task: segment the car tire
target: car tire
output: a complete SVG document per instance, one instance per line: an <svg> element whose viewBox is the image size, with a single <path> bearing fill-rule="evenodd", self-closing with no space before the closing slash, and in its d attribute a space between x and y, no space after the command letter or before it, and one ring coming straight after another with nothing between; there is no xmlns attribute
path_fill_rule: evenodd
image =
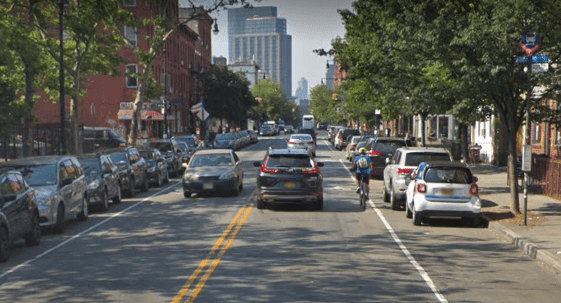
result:
<svg viewBox="0 0 561 303"><path fill-rule="evenodd" d="M387 191L385 185L383 185L383 202L390 202L390 196Z"/></svg>
<svg viewBox="0 0 561 303"><path fill-rule="evenodd" d="M395 195L395 191L393 188L393 186L390 186L390 199L391 209L394 210L400 210L400 203L399 199L397 199Z"/></svg>
<svg viewBox="0 0 561 303"><path fill-rule="evenodd" d="M257 200L257 209L265 209L266 207L266 203L260 200Z"/></svg>
<svg viewBox="0 0 561 303"><path fill-rule="evenodd" d="M112 202L115 204L119 204L120 203L122 199L122 195L120 183L118 184L117 185L117 194L114 198L113 196Z"/></svg>
<svg viewBox="0 0 561 303"><path fill-rule="evenodd" d="M129 187L128 191L127 196L132 198L133 196L134 198L135 190L135 182L134 178L129 178Z"/></svg>
<svg viewBox="0 0 561 303"><path fill-rule="evenodd" d="M190 198L192 194L191 192L184 192L184 197L186 198Z"/></svg>
<svg viewBox="0 0 561 303"><path fill-rule="evenodd" d="M315 202L314 209L318 211L322 211L324 207L323 202L323 197L322 197Z"/></svg>
<svg viewBox="0 0 561 303"><path fill-rule="evenodd" d="M143 183L141 187L141 191L144 192L148 192L149 190L149 182L146 172L145 175L143 179Z"/></svg>
<svg viewBox="0 0 561 303"><path fill-rule="evenodd" d="M166 167L165 176L164 180L163 180L165 184L168 184L169 182L169 171Z"/></svg>
<svg viewBox="0 0 561 303"><path fill-rule="evenodd" d="M85 221L87 220L89 216L89 212L88 207L87 198L84 196L82 200L82 208L81 212L77 215L79 221Z"/></svg>
<svg viewBox="0 0 561 303"><path fill-rule="evenodd" d="M100 210L104 212L108 210L109 206L109 200L107 190L106 188L103 193L102 204L101 202L100 207L99 205Z"/></svg>
<svg viewBox="0 0 561 303"><path fill-rule="evenodd" d="M65 209L63 203L59 203L59 204L57 208L57 218L54 227L54 232L59 234L63 232L64 231L65 219Z"/></svg>
<svg viewBox="0 0 561 303"><path fill-rule="evenodd" d="M240 189L239 185L237 186L233 189L232 190L231 195L234 196L238 196L240 193Z"/></svg>
<svg viewBox="0 0 561 303"><path fill-rule="evenodd" d="M414 206L412 212L412 219L413 225L418 226L420 226L422 221L422 219L420 215L414 210Z"/></svg>
<svg viewBox="0 0 561 303"><path fill-rule="evenodd" d="M9 249L10 243L7 230L5 227L0 227L0 262L4 262L8 260L9 258Z"/></svg>
<svg viewBox="0 0 561 303"><path fill-rule="evenodd" d="M154 182L156 187L160 188L163 184L163 182L162 178L159 173L157 173L155 178L156 178L155 182Z"/></svg>
<svg viewBox="0 0 561 303"><path fill-rule="evenodd" d="M39 220L39 216L38 214L34 214L33 213L31 230L26 234L25 239L24 237L27 246L36 246L40 244L41 234L41 229Z"/></svg>
<svg viewBox="0 0 561 303"><path fill-rule="evenodd" d="M405 205L406 218L411 219L412 217L412 212L408 205L407 201Z"/></svg>

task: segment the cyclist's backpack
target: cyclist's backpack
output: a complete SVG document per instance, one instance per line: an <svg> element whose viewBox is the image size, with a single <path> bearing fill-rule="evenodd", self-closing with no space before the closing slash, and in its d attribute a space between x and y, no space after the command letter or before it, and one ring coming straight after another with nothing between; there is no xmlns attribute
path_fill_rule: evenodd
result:
<svg viewBox="0 0 561 303"><path fill-rule="evenodd" d="M360 169L367 169L369 166L369 164L366 158L364 157L363 157L358 160L357 165Z"/></svg>

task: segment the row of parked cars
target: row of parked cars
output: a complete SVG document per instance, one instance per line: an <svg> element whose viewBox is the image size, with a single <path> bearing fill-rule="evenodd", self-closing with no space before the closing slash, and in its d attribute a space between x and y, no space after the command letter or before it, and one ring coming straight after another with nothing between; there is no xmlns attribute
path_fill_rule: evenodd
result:
<svg viewBox="0 0 561 303"><path fill-rule="evenodd" d="M455 162L449 150L437 147L416 147L414 142L405 138L383 137L366 134L349 135L344 139L344 134L350 132L346 127L328 127L332 144L345 148L346 158L353 163L361 148L366 148L367 154L372 161L371 178L383 179L383 201L390 203L392 210L400 210L405 209L406 217L413 219L413 225L420 225L424 219L446 217L455 217L468 220L474 225L478 225L481 220L479 215L481 203L478 193L477 179L466 164Z"/></svg>
<svg viewBox="0 0 561 303"><path fill-rule="evenodd" d="M258 137L257 133L253 130L242 130L237 132L223 133L217 134L213 143L214 148L222 149L226 148L236 150L240 149L248 145L258 142Z"/></svg>
<svg viewBox="0 0 561 303"><path fill-rule="evenodd" d="M50 229L57 233L63 232L66 222L76 218L81 221L87 220L91 210L106 211L111 203L117 204L121 202L122 197L133 197L137 189L143 192L148 191L151 186L159 187L168 182L170 176L181 176L185 166L200 144L195 136L190 135L146 142L143 146L102 149L95 152L81 155L47 156L22 158L0 163L0 261L8 260L10 243L23 237L28 245L39 245L42 229Z"/></svg>

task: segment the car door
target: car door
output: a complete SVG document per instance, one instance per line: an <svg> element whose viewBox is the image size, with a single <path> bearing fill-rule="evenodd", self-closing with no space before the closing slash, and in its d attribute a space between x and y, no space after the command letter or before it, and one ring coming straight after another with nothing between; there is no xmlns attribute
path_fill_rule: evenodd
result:
<svg viewBox="0 0 561 303"><path fill-rule="evenodd" d="M239 158L235 152L232 153L235 162L234 171L234 173L240 178L238 178L240 183L243 183L243 171L242 162ZM238 185L239 187L239 184Z"/></svg>
<svg viewBox="0 0 561 303"><path fill-rule="evenodd" d="M384 185L388 193L391 190L389 186L392 177L395 175L396 171L397 164L400 161L402 152L398 150L393 156L390 160L390 162L384 169L384 173L383 171L384 177Z"/></svg>
<svg viewBox="0 0 561 303"><path fill-rule="evenodd" d="M108 189L108 193L109 199L118 195L118 175L113 167L109 157L105 155L100 155L100 162L104 181Z"/></svg>
<svg viewBox="0 0 561 303"><path fill-rule="evenodd" d="M72 212L73 202L73 192L72 177L69 175L72 173L64 162L65 161L60 161L58 167L58 173L59 177L58 184L59 186L58 193L64 203L65 207L68 211ZM72 167L71 162L69 167ZM65 182L70 182L66 185ZM56 212L56 205L54 208Z"/></svg>
<svg viewBox="0 0 561 303"><path fill-rule="evenodd" d="M2 211L6 217L8 221L10 228L10 232L12 239L20 237L23 231L23 226L25 220L23 211L25 211L24 205L24 200L21 194L21 189L18 184L16 177L13 173L8 173L2 182L1 189L2 194L5 199L7 195L16 198L10 201L5 201L2 207Z"/></svg>
<svg viewBox="0 0 561 303"><path fill-rule="evenodd" d="M81 202L82 202L80 198L84 196L80 192L80 181L76 179L78 177L77 173L77 169L72 162L71 159L65 159L63 163L68 174L68 178L72 180L71 184L68 185L69 191L69 195L68 200L66 200L69 204L68 209L71 215L78 213L81 206Z"/></svg>

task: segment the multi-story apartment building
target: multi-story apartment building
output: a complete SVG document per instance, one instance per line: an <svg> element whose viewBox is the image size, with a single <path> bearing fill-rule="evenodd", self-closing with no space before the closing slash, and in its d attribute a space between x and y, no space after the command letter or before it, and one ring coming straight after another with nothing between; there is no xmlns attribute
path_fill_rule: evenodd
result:
<svg viewBox="0 0 561 303"><path fill-rule="evenodd" d="M298 81L298 85L295 92L295 97L299 99L308 99L308 81L304 78L302 78Z"/></svg>
<svg viewBox="0 0 561 303"><path fill-rule="evenodd" d="M152 74L166 88L163 97L152 100L145 100L140 118L140 137L162 137L164 130L164 120L167 120L171 134L190 132L194 130L197 120L189 111L190 105L199 102L202 96L202 90L197 80L200 73L211 69L211 30L212 20L208 14L183 26L168 38L163 49L152 65ZM126 137L132 116L132 107L138 87L138 80L133 74L141 72L139 62L131 47L124 47L118 52L128 63L119 66L120 76L93 75L87 81L86 93L82 100L78 115L79 124L86 126L113 127ZM179 8L179 1L171 1L172 5L164 12L160 6L143 1L124 1L125 9L130 10L139 18L150 18L163 14L179 20L190 14L187 9ZM58 123L60 115L59 105L43 97L37 103L33 111L39 123ZM153 30L150 26L135 28L122 26L123 32L133 45L146 53L150 46L144 37L152 34ZM165 117L162 110L162 101L164 97L171 106Z"/></svg>
<svg viewBox="0 0 561 303"><path fill-rule="evenodd" d="M255 7L252 9L236 8L228 10L229 54L230 64L238 62L239 63L255 62L260 66L261 70L269 79L281 84L284 97L290 97L292 93L292 36L287 34L286 19L277 17L277 11L276 7Z"/></svg>

